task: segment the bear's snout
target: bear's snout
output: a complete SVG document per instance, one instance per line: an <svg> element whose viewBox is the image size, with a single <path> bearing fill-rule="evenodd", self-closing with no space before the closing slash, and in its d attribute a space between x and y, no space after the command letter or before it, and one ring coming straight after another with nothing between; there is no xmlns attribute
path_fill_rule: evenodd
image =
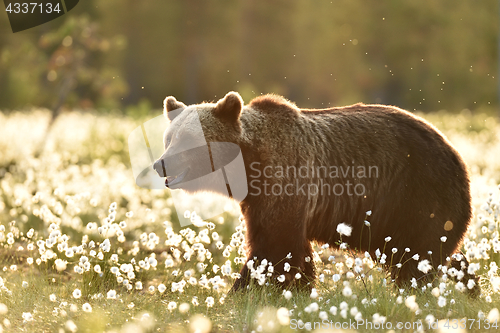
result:
<svg viewBox="0 0 500 333"><path fill-rule="evenodd" d="M160 158L154 163L153 168L158 174L161 177L166 177L165 165L164 162L163 158Z"/></svg>

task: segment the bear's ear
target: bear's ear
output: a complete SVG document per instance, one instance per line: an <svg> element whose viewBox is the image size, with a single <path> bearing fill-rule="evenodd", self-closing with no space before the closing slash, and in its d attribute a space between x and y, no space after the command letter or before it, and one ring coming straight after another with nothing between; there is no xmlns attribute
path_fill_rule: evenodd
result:
<svg viewBox="0 0 500 333"><path fill-rule="evenodd" d="M185 104L176 100L174 96L170 96L164 99L164 116L171 121L184 109L187 108ZM175 112L169 112L171 111L177 111Z"/></svg>
<svg viewBox="0 0 500 333"><path fill-rule="evenodd" d="M219 117L225 119L232 121L236 121L240 116L243 105L243 101L240 95L236 92L230 92L225 95L225 97L219 100L216 105L214 109L214 114Z"/></svg>

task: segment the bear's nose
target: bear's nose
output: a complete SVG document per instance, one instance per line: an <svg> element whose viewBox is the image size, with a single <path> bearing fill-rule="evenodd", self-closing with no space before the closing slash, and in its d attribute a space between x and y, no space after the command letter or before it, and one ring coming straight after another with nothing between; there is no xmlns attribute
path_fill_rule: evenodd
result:
<svg viewBox="0 0 500 333"><path fill-rule="evenodd" d="M153 168L158 174L161 177L166 177L166 173L165 169L164 160L161 158L154 163Z"/></svg>

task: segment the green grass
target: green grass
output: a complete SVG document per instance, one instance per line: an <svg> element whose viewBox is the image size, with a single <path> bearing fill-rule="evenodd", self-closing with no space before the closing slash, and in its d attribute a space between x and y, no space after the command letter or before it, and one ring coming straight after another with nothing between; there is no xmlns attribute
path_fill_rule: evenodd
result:
<svg viewBox="0 0 500 333"><path fill-rule="evenodd" d="M286 297L276 285L259 286L255 280L246 292L227 294L235 277L220 271L228 259L233 274L242 268L237 258L244 258L244 243L236 242L227 250L232 238L246 231L239 221L239 210L236 205L222 216L197 227L180 228L171 199L166 191L151 191L135 186L128 159L127 135L139 124L127 118L71 113L61 116L54 128L44 154L36 160L32 155L49 117L43 111L28 114L0 115L0 151L0 229L0 308L0 325L4 331L23 332L130 332L182 332L203 329L222 332L233 331L296 332L305 323L321 323L325 326L364 320L358 331L381 331L364 324L385 316L384 332L390 324L421 322L427 332L429 327L425 320L467 319L468 332L480 330L476 320L493 316L500 305L500 279L496 268L500 258L498 250L500 195L497 185L500 181L500 125L495 119L483 115L435 113L425 116L444 132L470 166L475 216L463 248L472 263L480 263L482 297L472 298L457 289L455 282L437 277L434 283L423 290L419 288L397 289L376 260L364 260L362 277L347 266L348 251L334 251L315 246L317 272L324 277L313 282L318 294L312 299L309 292L292 290L292 297ZM111 268L131 263L135 275L129 277L122 271L117 279ZM86 261L90 262L89 270L80 274L73 269ZM111 228L103 233L87 227L91 223ZM82 246L73 256L66 256L66 248ZM186 281L183 290L172 291L172 284ZM98 250L105 239L109 239L110 251ZM56 259L67 261L66 268L57 270ZM116 290L116 299L107 298L110 290ZM87 302L93 308L90 313L82 309ZM147 257L156 267L141 264ZM75 289L81 290L81 297L74 298ZM162 283L167 288L163 293L157 289ZM116 203L115 213L110 213L110 205ZM131 290L122 282L130 279ZM188 261L183 255L193 252ZM98 264L102 275L93 269ZM121 221L127 222L123 228L118 226ZM327 259L335 255L334 264ZM136 282L141 282L142 289L137 288ZM213 304L206 303L212 297Z"/></svg>

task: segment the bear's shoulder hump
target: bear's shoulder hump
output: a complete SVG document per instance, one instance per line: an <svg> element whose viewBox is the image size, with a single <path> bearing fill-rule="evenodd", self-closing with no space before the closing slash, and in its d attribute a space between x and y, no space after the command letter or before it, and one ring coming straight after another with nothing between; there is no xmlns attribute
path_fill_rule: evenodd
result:
<svg viewBox="0 0 500 333"><path fill-rule="evenodd" d="M257 109L263 112L279 110L291 112L297 112L299 111L295 104L281 96L273 94L267 94L254 98L249 104L250 107Z"/></svg>

